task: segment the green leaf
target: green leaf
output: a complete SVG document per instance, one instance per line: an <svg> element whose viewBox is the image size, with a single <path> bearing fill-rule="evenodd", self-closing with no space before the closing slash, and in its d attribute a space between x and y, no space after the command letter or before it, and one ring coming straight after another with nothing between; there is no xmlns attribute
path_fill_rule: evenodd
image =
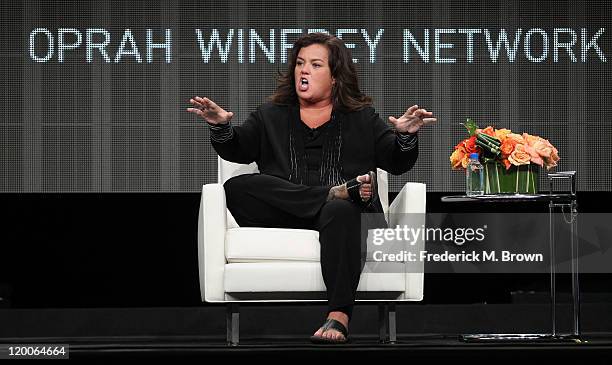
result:
<svg viewBox="0 0 612 365"><path fill-rule="evenodd" d="M478 133L476 141L476 145L477 145L483 149L484 151L494 155L495 156L499 156L500 154L500 148L499 141L495 139L495 140L487 138L487 137L489 137L482 133Z"/></svg>
<svg viewBox="0 0 612 365"><path fill-rule="evenodd" d="M488 142L495 144L496 146L500 146L501 145L501 141L495 137L490 136L484 133L479 133L477 137L479 139L483 139L487 141Z"/></svg>
<svg viewBox="0 0 612 365"><path fill-rule="evenodd" d="M470 118L467 118L466 123L462 123L466 128L470 136L470 137L476 134L476 129L478 129L478 125Z"/></svg>

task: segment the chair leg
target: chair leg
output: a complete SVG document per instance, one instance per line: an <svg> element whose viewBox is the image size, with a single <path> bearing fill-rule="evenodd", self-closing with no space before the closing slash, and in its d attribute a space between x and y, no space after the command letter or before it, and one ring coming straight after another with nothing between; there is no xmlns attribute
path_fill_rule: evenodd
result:
<svg viewBox="0 0 612 365"><path fill-rule="evenodd" d="M396 310L395 303L389 303L388 307L389 309L388 313L389 327L389 341L391 344L395 344L397 340L396 323Z"/></svg>
<svg viewBox="0 0 612 365"><path fill-rule="evenodd" d="M385 303L379 303L378 307L379 317L379 343L389 343L394 344L397 340L396 310L395 303L383 304Z"/></svg>
<svg viewBox="0 0 612 365"><path fill-rule="evenodd" d="M239 303L228 303L226 306L226 338L228 346L237 346L239 343Z"/></svg>
<svg viewBox="0 0 612 365"><path fill-rule="evenodd" d="M388 316L388 309L387 305L383 303L378 303L378 312L379 334L379 343L387 343Z"/></svg>

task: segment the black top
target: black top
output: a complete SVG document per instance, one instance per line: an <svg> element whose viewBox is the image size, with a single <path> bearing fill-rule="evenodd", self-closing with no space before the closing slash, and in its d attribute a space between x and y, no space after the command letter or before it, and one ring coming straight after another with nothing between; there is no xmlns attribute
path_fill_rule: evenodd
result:
<svg viewBox="0 0 612 365"><path fill-rule="evenodd" d="M315 128L311 128L302 121L300 121L304 129L304 144L305 156L307 167L307 179L306 184L310 186L316 186L321 184L321 171L323 147L325 140L326 135L327 137L326 130L330 128L331 120Z"/></svg>
<svg viewBox="0 0 612 365"><path fill-rule="evenodd" d="M280 177L287 180L302 184L312 183L315 176L311 172L316 164L317 145L320 144L319 185L328 186L339 184L355 177L380 168L392 174L401 174L409 170L414 164L418 156L418 139L416 134L398 134L388 126L370 106L353 112L334 111L333 123L326 123L321 130L321 137L326 136L319 141L317 138L305 139L309 132L300 119L299 106L264 103L239 126L221 125L211 126L211 143L221 158L232 162L248 164L255 161L261 173Z"/></svg>

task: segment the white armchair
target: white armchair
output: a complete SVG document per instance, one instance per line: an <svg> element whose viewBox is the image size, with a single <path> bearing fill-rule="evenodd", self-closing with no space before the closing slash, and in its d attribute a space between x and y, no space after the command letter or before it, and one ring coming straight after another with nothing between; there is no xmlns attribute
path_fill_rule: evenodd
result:
<svg viewBox="0 0 612 365"><path fill-rule="evenodd" d="M240 227L227 209L223 182L234 176L258 171L255 163L245 165L228 162L218 158L218 183L203 185L198 227L198 255L201 298L208 303L227 303L227 339L229 344L236 345L239 340L239 303L250 302L275 302L324 301L326 291L320 267L318 232L313 230L272 228ZM367 259L357 291L357 301L372 301L379 302L380 333L382 341L386 340L387 328L390 342L394 342L396 338L395 309L394 303L398 301L420 301L423 297L423 271L408 267L408 262L388 262L383 264L397 266L392 268L386 266L385 270L376 270L379 264ZM394 213L425 213L425 185L420 183L406 183L390 207L388 203L388 173L378 168L378 191L389 226L394 228L397 223ZM417 246L423 247L424 242L417 242Z"/></svg>

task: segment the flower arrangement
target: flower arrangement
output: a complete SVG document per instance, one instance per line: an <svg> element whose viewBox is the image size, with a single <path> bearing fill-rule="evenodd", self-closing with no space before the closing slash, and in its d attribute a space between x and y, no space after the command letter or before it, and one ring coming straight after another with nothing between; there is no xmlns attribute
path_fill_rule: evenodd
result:
<svg viewBox="0 0 612 365"><path fill-rule="evenodd" d="M450 158L451 167L455 170L466 170L470 153L478 153L480 162L484 165L485 181L484 193L537 193L537 181L538 167L545 167L549 170L557 165L559 160L558 151L549 141L543 138L525 133L517 134L508 129L494 129L491 125L481 130L472 119L468 119L464 125L470 136L455 146Z"/></svg>

